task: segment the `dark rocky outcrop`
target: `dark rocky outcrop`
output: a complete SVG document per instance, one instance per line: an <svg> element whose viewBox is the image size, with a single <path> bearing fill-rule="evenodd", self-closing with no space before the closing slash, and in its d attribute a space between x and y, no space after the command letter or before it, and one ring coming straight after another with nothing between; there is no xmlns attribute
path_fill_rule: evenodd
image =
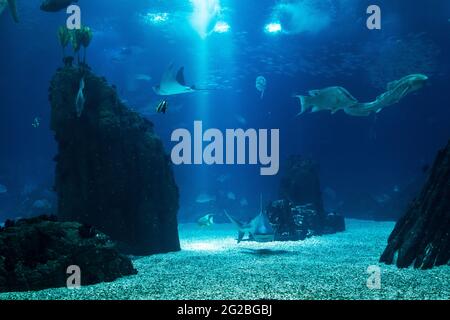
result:
<svg viewBox="0 0 450 320"><path fill-rule="evenodd" d="M42 216L34 218L20 220L16 222L7 221L4 228L0 228L0 292L11 291L25 291L66 286L68 276L67 268L72 265L80 266L81 276L81 285L88 285L103 282L109 282L123 276L137 274L129 258L118 253L110 239L92 227L73 222L57 222L55 217Z"/></svg>
<svg viewBox="0 0 450 320"><path fill-rule="evenodd" d="M58 144L58 153L55 158L56 164L55 190L58 198L58 218L64 221L76 221L93 225L116 241L121 251L137 255L142 255L180 250L177 226L177 216L179 196L168 157L165 152L161 141L154 133L153 124L136 113L129 110L121 101L114 87L108 85L105 79L96 76L85 67L71 67L70 65L58 70L52 81L49 94L52 109L51 118L51 126ZM79 118L77 115L75 103L81 80L84 76L85 84L84 95L87 101Z"/></svg>
<svg viewBox="0 0 450 320"><path fill-rule="evenodd" d="M290 201L297 205L312 205L319 214L324 214L324 209L320 185L320 181L318 171L318 165L312 160L308 158L296 155L288 158L285 166L283 176L280 183L279 195L281 199L285 199Z"/></svg>
<svg viewBox="0 0 450 320"><path fill-rule="evenodd" d="M320 235L345 231L345 221L343 216L333 213L327 214L324 209L317 166L312 160L299 156L291 156L286 163L285 171L281 180L279 193L282 199L273 202L267 207L267 211L269 219L275 232L275 240L284 241L302 240L313 235Z"/></svg>
<svg viewBox="0 0 450 320"><path fill-rule="evenodd" d="M415 268L427 269L441 265L449 264L450 258L450 141L446 148L439 152L435 161L429 177L418 197L412 202L406 213L397 223L392 233L389 238L387 247L381 257L380 261L388 264L395 264L399 267L408 267L413 264Z"/></svg>

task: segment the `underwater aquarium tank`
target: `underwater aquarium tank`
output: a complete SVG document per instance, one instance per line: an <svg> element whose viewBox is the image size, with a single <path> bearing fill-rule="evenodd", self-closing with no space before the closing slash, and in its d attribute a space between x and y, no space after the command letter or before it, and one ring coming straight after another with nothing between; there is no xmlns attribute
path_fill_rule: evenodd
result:
<svg viewBox="0 0 450 320"><path fill-rule="evenodd" d="M450 1L444 0L163 0L0 0L0 300L184 300L173 314L203 317L220 314L270 315L274 300L450 300ZM198 307L189 300L248 301L246 305L220 308Z"/></svg>

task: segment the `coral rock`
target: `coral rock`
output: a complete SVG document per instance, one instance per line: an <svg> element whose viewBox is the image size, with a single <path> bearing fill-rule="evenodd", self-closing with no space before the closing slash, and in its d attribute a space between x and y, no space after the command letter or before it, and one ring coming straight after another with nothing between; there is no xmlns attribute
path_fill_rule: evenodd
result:
<svg viewBox="0 0 450 320"><path fill-rule="evenodd" d="M408 267L413 264L415 268L427 269L441 265L449 264L450 258L450 141L446 148L439 152L433 166L431 173L420 194L411 204L405 215L398 221L392 233L389 238L387 247L381 257L380 261L388 264L395 264L399 267Z"/></svg>
<svg viewBox="0 0 450 320"><path fill-rule="evenodd" d="M86 68L65 67L55 75L51 83L51 105L52 109L51 126L58 144L58 153L55 158L56 164L55 190L58 197L58 217L64 221L76 221L92 225L118 242L118 248L124 252L137 255L142 255L179 250L177 214L179 203L178 187L175 183L169 159L164 150L162 142L154 133L153 124L136 113L129 110L121 101L115 89L107 84L104 79L96 76ZM75 103L80 81L83 76L85 81L84 95L86 100L81 117L76 116Z"/></svg>
<svg viewBox="0 0 450 320"><path fill-rule="evenodd" d="M88 226L73 222L57 222L54 217L41 216L34 218L20 220L14 223L10 222L5 227L0 229L0 292L11 291L25 291L66 286L68 276L67 271L68 266L77 265L81 272L81 285L88 285L103 282L109 282L123 276L137 274L129 258L118 253L113 244L107 236ZM86 234L86 229L92 230Z"/></svg>
<svg viewBox="0 0 450 320"><path fill-rule="evenodd" d="M272 202L267 208L269 220L275 232L275 241L290 241L303 240L308 237L345 231L345 222L344 217L333 213L328 214L324 217L311 205L295 205L291 202L287 200L280 200Z"/></svg>

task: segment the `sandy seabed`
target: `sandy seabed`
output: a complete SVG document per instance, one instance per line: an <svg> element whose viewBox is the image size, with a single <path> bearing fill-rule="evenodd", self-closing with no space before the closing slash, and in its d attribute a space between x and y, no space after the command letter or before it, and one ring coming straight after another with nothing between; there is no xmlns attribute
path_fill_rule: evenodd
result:
<svg viewBox="0 0 450 320"><path fill-rule="evenodd" d="M201 228L194 224L180 225L181 252L156 255L135 259L133 263L139 275L122 278L111 283L104 283L72 290L66 288L50 289L36 292L8 293L0 293L0 299L183 299L377 299L450 299L450 266L437 267L431 270L399 269L394 266L379 264L378 260L386 245L388 237L395 223L347 220L347 231L336 234L310 238L304 241L263 243L247 242L237 244L235 239L237 234L232 225L215 225L210 228ZM368 289L367 284L368 277L367 268L373 265L379 266L381 270L381 289Z"/></svg>

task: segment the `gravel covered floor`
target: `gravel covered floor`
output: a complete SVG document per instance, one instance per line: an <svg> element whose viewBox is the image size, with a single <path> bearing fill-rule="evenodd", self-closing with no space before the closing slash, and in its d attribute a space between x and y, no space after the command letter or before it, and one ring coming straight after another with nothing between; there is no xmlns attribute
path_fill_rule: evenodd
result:
<svg viewBox="0 0 450 320"><path fill-rule="evenodd" d="M107 283L84 287L78 290L70 290L65 288L23 293L0 293L0 299L258 299L262 298L271 299L450 299L450 266L439 267L426 271L407 269L400 270L393 266L380 265L378 261L394 223L347 220L347 231L343 233L313 238L298 242L276 242L263 244L251 242L236 244L236 233L231 225L218 225L205 229L192 224L179 226L183 251L175 253L139 258L133 261L139 275L120 279L112 283ZM369 265L377 265L381 266L381 290L369 290L366 285L369 275L366 271Z"/></svg>

